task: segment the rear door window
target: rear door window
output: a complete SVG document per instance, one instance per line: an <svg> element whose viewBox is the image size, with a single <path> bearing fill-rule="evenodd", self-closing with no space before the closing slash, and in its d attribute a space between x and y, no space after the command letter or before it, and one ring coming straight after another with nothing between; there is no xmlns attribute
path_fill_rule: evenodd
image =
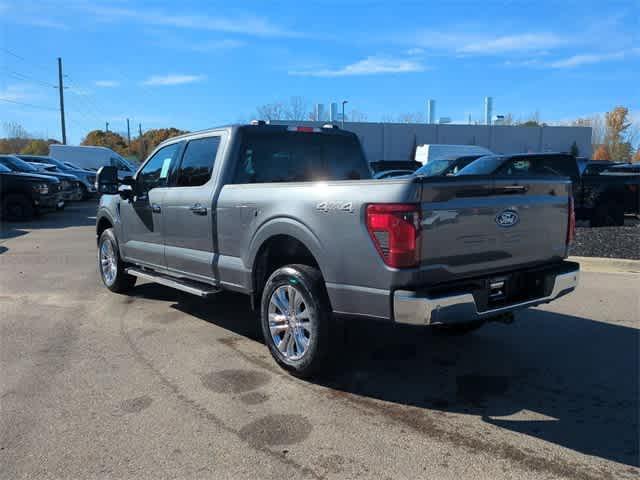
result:
<svg viewBox="0 0 640 480"><path fill-rule="evenodd" d="M218 150L220 145L221 136L213 136L189 141L186 147L179 167L176 172L175 186L184 187L192 187L204 185L210 179Z"/></svg>
<svg viewBox="0 0 640 480"><path fill-rule="evenodd" d="M234 183L302 182L326 180L354 180L371 178L371 174L356 136L286 131L288 132L245 132Z"/></svg>

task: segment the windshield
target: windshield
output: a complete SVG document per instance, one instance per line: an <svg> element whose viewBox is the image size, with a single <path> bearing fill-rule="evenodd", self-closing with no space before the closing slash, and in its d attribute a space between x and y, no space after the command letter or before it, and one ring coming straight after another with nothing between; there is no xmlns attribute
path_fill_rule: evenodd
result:
<svg viewBox="0 0 640 480"><path fill-rule="evenodd" d="M442 174L455 160L432 160L414 172L415 175L436 176Z"/></svg>
<svg viewBox="0 0 640 480"><path fill-rule="evenodd" d="M65 166L71 169L80 170L82 170L82 168L70 162L65 162L67 161L63 162Z"/></svg>
<svg viewBox="0 0 640 480"><path fill-rule="evenodd" d="M36 161L39 163L44 163L54 165L59 168L63 170L68 170L68 167L62 162L54 158L50 157L39 157Z"/></svg>
<svg viewBox="0 0 640 480"><path fill-rule="evenodd" d="M0 161L6 166L12 169L12 170L22 172L37 173L40 171L34 167L26 162L17 157L13 156L5 156L0 158Z"/></svg>
<svg viewBox="0 0 640 480"><path fill-rule="evenodd" d="M466 175L489 175L495 172L495 171L504 161L503 157L495 156L485 156L477 159L462 169L456 174L457 176Z"/></svg>

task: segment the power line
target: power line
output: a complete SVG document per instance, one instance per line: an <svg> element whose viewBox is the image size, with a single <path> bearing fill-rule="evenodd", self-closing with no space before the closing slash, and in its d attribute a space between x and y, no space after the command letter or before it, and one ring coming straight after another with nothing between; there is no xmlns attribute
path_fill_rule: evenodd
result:
<svg viewBox="0 0 640 480"><path fill-rule="evenodd" d="M41 80L26 74L19 72L10 70L4 66L3 68L7 73L14 78L31 82L54 88L59 88L53 84L46 81Z"/></svg>
<svg viewBox="0 0 640 480"><path fill-rule="evenodd" d="M46 66L40 64L32 63L26 58L10 50L0 46L0 50L32 66L34 66L38 69L46 72L49 73L50 69L50 67L44 67Z"/></svg>
<svg viewBox="0 0 640 480"><path fill-rule="evenodd" d="M59 109L36 105L32 104L9 99L5 98L0 98L0 101L2 101L10 103L19 105L26 106L43 110L47 110L56 111Z"/></svg>

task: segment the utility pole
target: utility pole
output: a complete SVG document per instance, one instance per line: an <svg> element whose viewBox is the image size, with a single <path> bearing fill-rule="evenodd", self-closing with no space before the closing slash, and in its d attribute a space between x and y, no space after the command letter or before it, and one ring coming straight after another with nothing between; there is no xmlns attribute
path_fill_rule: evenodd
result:
<svg viewBox="0 0 640 480"><path fill-rule="evenodd" d="M130 123L129 118L127 118L126 121L127 125L127 129L128 145L129 147L131 144L130 125Z"/></svg>
<svg viewBox="0 0 640 480"><path fill-rule="evenodd" d="M58 75L59 83L58 87L59 91L60 107L61 122L62 138L62 144L66 146L66 127L65 123L64 100L64 96L63 92L64 88L63 84L62 61L61 57L58 57L57 61L58 63Z"/></svg>
<svg viewBox="0 0 640 480"><path fill-rule="evenodd" d="M109 122L105 122L105 128L106 126L105 131L108 132L109 132Z"/></svg>

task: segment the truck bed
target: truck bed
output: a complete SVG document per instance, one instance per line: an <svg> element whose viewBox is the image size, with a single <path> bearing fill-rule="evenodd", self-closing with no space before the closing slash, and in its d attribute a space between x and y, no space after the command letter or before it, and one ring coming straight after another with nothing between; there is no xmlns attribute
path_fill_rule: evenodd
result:
<svg viewBox="0 0 640 480"><path fill-rule="evenodd" d="M302 241L317 260L323 275L334 311L342 313L391 318L390 295L394 289L431 286L452 281L562 261L567 253L567 223L571 180L556 177L524 179L507 183L480 177L469 178L441 178L411 178L328 182L225 185L220 194L217 210L217 236L219 243L218 269L223 285L245 291L252 289L251 271L260 245L275 232L286 233ZM417 204L421 212L420 263L412 268L393 268L386 265L374 244L366 226L366 206L377 203ZM514 213L519 219L511 226L499 225L496 218L504 212Z"/></svg>

